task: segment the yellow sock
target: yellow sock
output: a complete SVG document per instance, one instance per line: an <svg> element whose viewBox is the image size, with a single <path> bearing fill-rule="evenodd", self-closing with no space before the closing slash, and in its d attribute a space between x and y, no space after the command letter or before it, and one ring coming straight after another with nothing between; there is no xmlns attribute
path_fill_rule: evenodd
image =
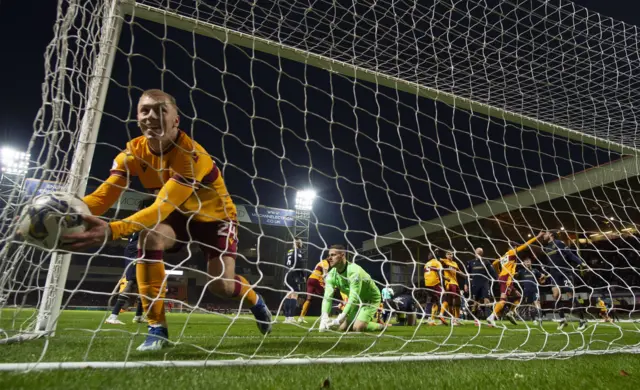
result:
<svg viewBox="0 0 640 390"><path fill-rule="evenodd" d="M453 308L453 312L454 318L459 319L460 315L460 307L458 306L454 306Z"/></svg>
<svg viewBox="0 0 640 390"><path fill-rule="evenodd" d="M232 298L237 300L245 299L249 306L254 306L258 301L258 297L256 293L252 289L249 282L241 275L235 275L235 289Z"/></svg>
<svg viewBox="0 0 640 390"><path fill-rule="evenodd" d="M500 302L496 303L494 310L494 314L497 315L499 315L502 311L502 310L505 305L505 301L498 301Z"/></svg>
<svg viewBox="0 0 640 390"><path fill-rule="evenodd" d="M310 305L310 300L306 300L303 305L300 315L300 317L305 317L307 312Z"/></svg>
<svg viewBox="0 0 640 390"><path fill-rule="evenodd" d="M444 314L448 309L448 302L444 301L446 302L443 302L440 312L440 316L444 316Z"/></svg>
<svg viewBox="0 0 640 390"><path fill-rule="evenodd" d="M136 267L136 274L139 292L144 311L147 313L148 322L150 326L167 326L164 305L164 300L166 293L165 270L162 260L163 251L145 251L144 256L143 261L138 261ZM144 260L149 260L154 262L145 261Z"/></svg>
<svg viewBox="0 0 640 390"><path fill-rule="evenodd" d="M432 304L431 315L431 319L434 320L435 320L435 317L438 311L438 305L434 304Z"/></svg>

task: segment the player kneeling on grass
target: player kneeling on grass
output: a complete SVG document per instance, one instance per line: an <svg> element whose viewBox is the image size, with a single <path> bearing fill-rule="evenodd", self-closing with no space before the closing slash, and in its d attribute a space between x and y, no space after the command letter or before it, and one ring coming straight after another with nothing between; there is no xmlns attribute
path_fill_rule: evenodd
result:
<svg viewBox="0 0 640 390"><path fill-rule="evenodd" d="M412 295L408 291L400 294L392 299L390 305L396 313L397 321L397 326L415 326L417 318L416 309L416 301Z"/></svg>
<svg viewBox="0 0 640 390"><path fill-rule="evenodd" d="M320 327L321 332L325 331L332 327L338 327L342 331L352 330L357 331L378 331L385 328L385 324L380 324L375 321L375 316L381 302L381 295L379 289L369 275L358 265L348 262L345 256L345 248L341 245L334 245L330 247L328 260L330 270L325 280L325 288L322 306L322 313ZM347 295L348 299L343 311L336 319L330 319L329 315L331 311L333 291L337 287L343 293Z"/></svg>
<svg viewBox="0 0 640 390"><path fill-rule="evenodd" d="M266 334L271 331L271 314L261 297L251 288L251 284L243 277L235 273L235 262L237 246L237 211L220 171L208 152L178 127L180 122L177 104L172 96L160 90L146 90L140 98L137 107L137 119L142 135L130 141L114 161L108 179L91 194L84 197L83 201L87 204L93 215L102 215L118 200L123 190L128 187L130 179L137 176L142 187L151 191L160 188L153 204L122 220L108 222L93 216L84 216L88 229L82 233L68 235L64 238L72 242L65 249L73 251L101 247L106 241L115 240L140 232L136 265L138 288L149 323L148 337L137 351L156 351L168 345L168 330L164 307L167 282L163 259L165 251L178 251L186 242L199 242L208 262L208 270L211 280L207 285L213 294L245 302L250 307L261 333Z"/></svg>

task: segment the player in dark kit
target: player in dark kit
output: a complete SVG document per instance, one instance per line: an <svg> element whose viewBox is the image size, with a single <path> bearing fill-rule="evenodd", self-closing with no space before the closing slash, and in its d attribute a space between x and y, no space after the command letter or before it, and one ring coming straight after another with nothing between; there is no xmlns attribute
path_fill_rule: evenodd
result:
<svg viewBox="0 0 640 390"><path fill-rule="evenodd" d="M119 293L111 314L104 323L118 325L123 325L124 323L117 318L121 310L131 298L133 294L137 293L136 267L135 260L137 256L138 233L134 233L129 239L129 241L124 251L125 258L125 274L124 279L126 280L124 288ZM143 307L139 295L136 300L137 307L135 316L133 320L134 323L138 323L147 322L142 318Z"/></svg>
<svg viewBox="0 0 640 390"><path fill-rule="evenodd" d="M517 282L522 292L521 297L521 304L529 306L530 309L534 310L535 316L532 316L536 325L542 322L542 315L540 301L539 285L544 284L548 276L549 275L544 275L537 269L532 268L532 264L531 259L527 257L523 261L524 267L519 268L516 277Z"/></svg>
<svg viewBox="0 0 640 390"><path fill-rule="evenodd" d="M302 256L302 242L299 240L295 240L292 249L288 250L286 257L285 264L288 269L285 278L285 288L289 290L285 298L283 305L283 310L285 318L285 323L294 323L294 317L297 304L297 300L298 296L297 293L300 289L299 273L295 268L301 264Z"/></svg>
<svg viewBox="0 0 640 390"><path fill-rule="evenodd" d="M136 260L138 253L138 245L139 233L135 232L130 237L124 251L125 261L125 275L126 283L123 289L119 293L118 297L111 314L105 322L109 324L114 324L121 325L125 323L117 319L121 309L122 309L134 294L136 294L138 289L136 275ZM137 306L135 316L133 320L134 323L140 323L147 322L143 317L143 307L139 294L135 301ZM144 199L140 204L139 210L149 207L153 203L154 199Z"/></svg>
<svg viewBox="0 0 640 390"><path fill-rule="evenodd" d="M403 292L403 293L393 298L390 304L396 312L398 324L396 325L401 326L407 325L408 326L415 326L417 317L416 312L416 301L410 293Z"/></svg>
<svg viewBox="0 0 640 390"><path fill-rule="evenodd" d="M467 263L468 278L469 282L465 286L469 293L469 297L473 302L471 310L474 317L476 325L479 325L478 316L480 311L484 319L490 314L491 308L491 299L493 296L491 289L492 281L497 281L498 278L494 268L488 260L483 259L483 248L478 247L475 251L475 258Z"/></svg>
<svg viewBox="0 0 640 390"><path fill-rule="evenodd" d="M586 329L587 322L584 318L584 311L580 306L579 302L573 297L573 265L585 268L588 268L582 259L575 255L562 241L558 239L558 233L554 231L549 231L544 234L543 239L547 244L543 248L549 262L548 266L551 277L552 292L554 300L556 301L554 312L558 312L560 319L558 330L562 330L567 324L565 317L564 307L569 307L569 310L576 308L580 319L578 331ZM567 292L568 301L562 300L562 293Z"/></svg>

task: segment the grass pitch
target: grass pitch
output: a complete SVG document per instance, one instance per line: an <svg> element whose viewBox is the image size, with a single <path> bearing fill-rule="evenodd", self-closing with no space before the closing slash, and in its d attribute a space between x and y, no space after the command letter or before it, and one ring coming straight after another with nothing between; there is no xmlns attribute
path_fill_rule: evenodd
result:
<svg viewBox="0 0 640 390"><path fill-rule="evenodd" d="M124 313L120 317L127 325L104 325L107 313L87 311L65 311L61 317L56 336L48 340L38 340L12 345L0 345L0 363L37 362L193 360L305 358L357 356L361 357L384 356L473 354L487 355L508 353L617 350L640 345L640 324L629 323L615 324L591 323L586 331L577 333L571 323L565 332L557 332L555 322L545 322L543 327L534 327L529 323L521 323L517 326L506 325L506 329L479 328L469 324L459 327L391 327L382 334L354 334L322 333L309 329L315 319L304 325L276 324L270 336L262 337L251 318L208 314L168 314L170 338L177 345L157 353L140 353L134 350L144 339L146 326L131 323L132 313ZM24 373L0 372L0 389L72 388L158 388L187 389L221 387L228 389L319 389L324 384L333 389L381 389L431 387L512 388L640 388L640 355L617 354L573 357L569 359L504 360L488 359L425 361L395 363L284 365L184 368L150 368L62 370ZM34 312L5 310L0 321L0 328L11 329L24 322Z"/></svg>

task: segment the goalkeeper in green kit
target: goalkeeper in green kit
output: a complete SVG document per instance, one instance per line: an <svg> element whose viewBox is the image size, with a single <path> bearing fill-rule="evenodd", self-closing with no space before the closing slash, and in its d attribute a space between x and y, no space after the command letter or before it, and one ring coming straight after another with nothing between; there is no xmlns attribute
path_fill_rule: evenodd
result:
<svg viewBox="0 0 640 390"><path fill-rule="evenodd" d="M346 260L345 249L342 245L334 245L330 247L328 260L330 269L325 279L325 287L322 305L322 313L319 332L323 332L332 327L338 327L342 331L350 330L359 331L378 331L384 329L386 325L377 323L374 318L381 303L381 294L375 283L371 278L361 267ZM336 287L340 292L348 296L347 302L341 314L335 319L330 319L329 314L332 307L332 298Z"/></svg>

